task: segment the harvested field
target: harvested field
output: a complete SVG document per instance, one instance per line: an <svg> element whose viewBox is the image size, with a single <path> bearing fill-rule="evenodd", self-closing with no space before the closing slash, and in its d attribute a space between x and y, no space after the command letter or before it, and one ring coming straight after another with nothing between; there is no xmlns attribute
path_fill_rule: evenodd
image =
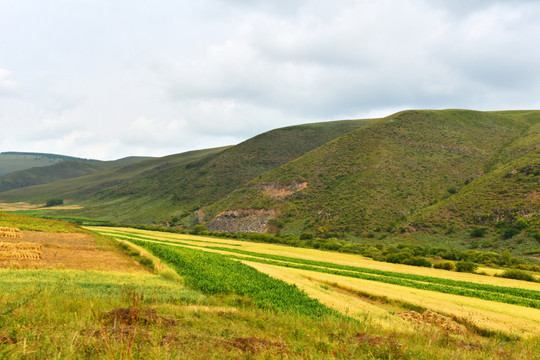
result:
<svg viewBox="0 0 540 360"><path fill-rule="evenodd" d="M29 255L30 247L42 249L40 256L3 256L2 248L14 249L23 246L18 239L3 238L0 250L0 267L9 268L21 268L70 269L135 272L146 271L136 261L115 251L100 248L91 235L78 233L51 233L22 231L22 235L25 241L26 247L25 253Z"/></svg>

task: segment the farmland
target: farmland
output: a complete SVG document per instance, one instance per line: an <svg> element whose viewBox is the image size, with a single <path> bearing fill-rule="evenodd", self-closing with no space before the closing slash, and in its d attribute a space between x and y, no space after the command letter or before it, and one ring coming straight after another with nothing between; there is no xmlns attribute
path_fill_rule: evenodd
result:
<svg viewBox="0 0 540 360"><path fill-rule="evenodd" d="M356 318L370 317L371 321L388 326L403 326L402 319L394 315L394 325L389 319L391 312L385 310L387 302L401 308L401 312L411 309L434 311L456 321L472 331L485 335L499 333L507 336L534 337L539 335L540 323L540 284L473 274L466 274L434 269L422 269L396 264L380 263L357 256L313 250L300 250L277 245L252 243L195 236L158 233L141 230L100 228L98 232L134 243L161 257L188 251L194 256L193 251L198 250L201 257L209 256L200 252L219 254L228 259L239 261L273 277L296 285L325 304L345 314L355 313ZM334 302L332 293L341 297L340 301ZM363 312L358 310L363 307L371 309ZM349 307L343 307L349 302Z"/></svg>
<svg viewBox="0 0 540 360"><path fill-rule="evenodd" d="M86 229L62 222L0 213L0 226L25 230L4 232L18 235L1 239L8 249L32 245L43 252L39 258L14 258L0 263L0 318L0 358L77 358L177 358L206 359L210 358L409 359L455 358L460 359L532 359L538 352L539 311L537 304L540 286L535 283L379 262L355 255L199 236L154 232L127 228L93 227ZM494 298L474 296L471 290Z"/></svg>

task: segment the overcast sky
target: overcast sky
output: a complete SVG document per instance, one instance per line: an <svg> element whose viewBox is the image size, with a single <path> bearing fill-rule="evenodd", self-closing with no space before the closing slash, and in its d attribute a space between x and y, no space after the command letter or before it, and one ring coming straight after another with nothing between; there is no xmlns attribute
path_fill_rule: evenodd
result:
<svg viewBox="0 0 540 360"><path fill-rule="evenodd" d="M540 109L540 1L427 0L423 1L285 0L54 0L0 0L0 151L25 151L54 153L100 159L114 159L132 155L160 156L190 150L238 143L261 132L288 125L329 120L386 116L403 109L465 108L481 110Z"/></svg>

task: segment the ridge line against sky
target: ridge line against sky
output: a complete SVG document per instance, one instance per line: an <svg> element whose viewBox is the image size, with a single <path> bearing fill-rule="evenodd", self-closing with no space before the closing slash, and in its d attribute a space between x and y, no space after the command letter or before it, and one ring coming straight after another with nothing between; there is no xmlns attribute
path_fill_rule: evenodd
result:
<svg viewBox="0 0 540 360"><path fill-rule="evenodd" d="M479 110L539 109L540 101L540 1L435 1L405 0L401 1L247 0L156 1L98 0L16 1L0 0L0 123L3 135L0 139L0 151L17 151L55 153L88 158L115 159L133 155L161 156L190 150L234 144L265 131L289 125L343 119L382 117L403 109L465 108Z"/></svg>

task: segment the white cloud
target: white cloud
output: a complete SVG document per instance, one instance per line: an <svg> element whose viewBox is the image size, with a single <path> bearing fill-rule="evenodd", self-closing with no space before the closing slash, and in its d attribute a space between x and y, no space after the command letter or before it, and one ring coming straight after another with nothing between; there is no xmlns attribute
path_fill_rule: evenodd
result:
<svg viewBox="0 0 540 360"><path fill-rule="evenodd" d="M58 152L85 157L114 158L131 155L157 155L235 143L269 129L305 122L386 115L407 108L454 108L495 109L536 108L540 106L540 48L539 3L532 1L497 1L357 0L241 1L225 0L141 2L88 1L76 5L69 1L58 1L55 6L34 0L2 4L0 15L0 46L3 50L0 62L0 125L13 136L0 139L1 150Z"/></svg>
<svg viewBox="0 0 540 360"><path fill-rule="evenodd" d="M13 96L17 94L19 86L18 85L15 81L11 80L10 81L11 74L10 72L4 69L0 68L0 97L9 96Z"/></svg>

